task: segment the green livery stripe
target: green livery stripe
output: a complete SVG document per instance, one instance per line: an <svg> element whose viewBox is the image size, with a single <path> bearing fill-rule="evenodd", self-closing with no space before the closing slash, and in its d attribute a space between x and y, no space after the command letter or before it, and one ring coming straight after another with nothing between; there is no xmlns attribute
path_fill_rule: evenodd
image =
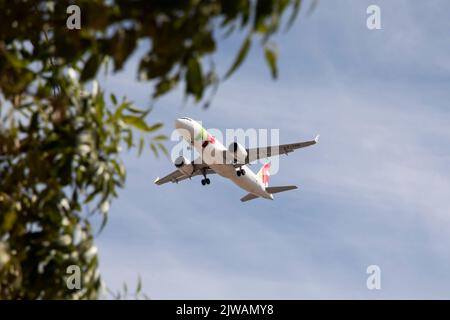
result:
<svg viewBox="0 0 450 320"><path fill-rule="evenodd" d="M195 140L198 141L202 141L206 140L207 136L207 134L206 130L202 127L199 134L196 136Z"/></svg>

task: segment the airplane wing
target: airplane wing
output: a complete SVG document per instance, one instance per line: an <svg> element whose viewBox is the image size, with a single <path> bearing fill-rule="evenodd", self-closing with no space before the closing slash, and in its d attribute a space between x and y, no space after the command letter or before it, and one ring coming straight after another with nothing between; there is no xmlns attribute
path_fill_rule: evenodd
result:
<svg viewBox="0 0 450 320"><path fill-rule="evenodd" d="M317 135L314 140L295 143L289 144L285 144L276 146L272 146L255 148L246 149L247 153L246 163L250 163L257 160L267 158L278 155L285 154L292 152L297 149L307 147L318 143L319 139L319 135Z"/></svg>
<svg viewBox="0 0 450 320"><path fill-rule="evenodd" d="M177 183L184 180L188 178L191 178L198 175L202 175L202 170L206 170L206 174L209 175L214 174L215 172L207 166L203 165L196 165L195 170L192 175L186 175L181 172L182 171L176 170L174 171L162 178L157 178L154 182L155 184L160 185L164 184L168 182Z"/></svg>

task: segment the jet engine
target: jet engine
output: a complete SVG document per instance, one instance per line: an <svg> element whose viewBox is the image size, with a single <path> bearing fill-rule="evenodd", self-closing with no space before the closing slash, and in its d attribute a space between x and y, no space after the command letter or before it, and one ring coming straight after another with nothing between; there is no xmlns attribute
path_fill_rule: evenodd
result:
<svg viewBox="0 0 450 320"><path fill-rule="evenodd" d="M228 151L232 154L234 158L234 162L240 164L245 164L245 162L247 155L248 155L246 150L243 146L236 142L234 142L229 145Z"/></svg>
<svg viewBox="0 0 450 320"><path fill-rule="evenodd" d="M178 156L180 157L177 157L174 163L175 166L179 171L188 176L192 175L194 171L194 167L189 160L182 156Z"/></svg>

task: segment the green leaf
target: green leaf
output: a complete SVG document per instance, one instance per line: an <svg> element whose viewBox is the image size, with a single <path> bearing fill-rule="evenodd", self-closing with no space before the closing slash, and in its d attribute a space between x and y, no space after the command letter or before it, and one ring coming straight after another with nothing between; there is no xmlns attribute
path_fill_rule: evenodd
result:
<svg viewBox="0 0 450 320"><path fill-rule="evenodd" d="M82 72L80 77L80 81L83 82L87 81L95 77L96 74L99 68L101 60L99 55L97 54L92 54L89 58L87 62L85 64Z"/></svg>
<svg viewBox="0 0 450 320"><path fill-rule="evenodd" d="M150 127L148 127L147 132L152 132L157 130L163 126L163 124L161 123L157 123L155 124Z"/></svg>
<svg viewBox="0 0 450 320"><path fill-rule="evenodd" d="M179 80L179 72L175 77L169 78L164 78L158 82L155 86L155 90L153 94L153 97L158 97L163 95L171 90L178 84Z"/></svg>
<svg viewBox="0 0 450 320"><path fill-rule="evenodd" d="M6 50L2 50L2 54L6 57L7 60L13 67L19 69L24 68L30 63L26 59L20 58L16 55L14 54L12 54Z"/></svg>
<svg viewBox="0 0 450 320"><path fill-rule="evenodd" d="M186 94L193 94L197 100L201 99L204 87L202 71L201 70L201 66L197 58L191 58L187 64L186 81Z"/></svg>
<svg viewBox="0 0 450 320"><path fill-rule="evenodd" d="M17 218L17 216L16 212L12 211L8 211L5 215L4 214L2 226L3 232L7 232L12 229L13 226Z"/></svg>
<svg viewBox="0 0 450 320"><path fill-rule="evenodd" d="M158 157L158 152L156 147L152 142L150 145L150 149L151 149L155 157Z"/></svg>
<svg viewBox="0 0 450 320"><path fill-rule="evenodd" d="M121 117L122 117L122 114L123 110L129 106L129 102L125 101L124 101L117 109L114 114L113 118L116 120Z"/></svg>
<svg viewBox="0 0 450 320"><path fill-rule="evenodd" d="M86 204L92 201L100 192L100 190L95 190L94 192L90 193L86 199L85 199L84 203Z"/></svg>
<svg viewBox="0 0 450 320"><path fill-rule="evenodd" d="M123 116L122 119L125 123L132 126L137 129L142 131L146 131L146 132L150 129L147 125L145 121L141 118L136 116L128 115L127 116Z"/></svg>
<svg viewBox="0 0 450 320"><path fill-rule="evenodd" d="M113 159L114 160L111 160L115 170L118 175L123 179L125 178L126 173L124 165Z"/></svg>
<svg viewBox="0 0 450 320"><path fill-rule="evenodd" d="M141 292L142 288L142 283L141 278L139 275L138 280L136 291L136 294L139 294Z"/></svg>
<svg viewBox="0 0 450 320"><path fill-rule="evenodd" d="M102 232L108 221L108 216L107 212L103 214L102 215L102 220L98 233L100 234Z"/></svg>
<svg viewBox="0 0 450 320"><path fill-rule="evenodd" d="M117 105L117 98L116 97L112 92L110 96L112 102L113 102L114 105Z"/></svg>
<svg viewBox="0 0 450 320"><path fill-rule="evenodd" d="M156 136L152 138L154 142L155 141L163 141L168 139L168 136L164 135L159 135L157 136Z"/></svg>
<svg viewBox="0 0 450 320"><path fill-rule="evenodd" d="M274 49L273 49L269 47L265 47L264 52L266 61L270 68L272 77L274 79L276 79L278 75L277 62L277 54Z"/></svg>
<svg viewBox="0 0 450 320"><path fill-rule="evenodd" d="M234 62L231 67L228 71L225 76L225 78L229 78L234 72L242 63L245 59L248 53L251 46L251 36L248 36L243 43L240 49Z"/></svg>
<svg viewBox="0 0 450 320"><path fill-rule="evenodd" d="M140 138L138 151L138 155L139 157L142 153L145 141L144 137L142 135Z"/></svg>
<svg viewBox="0 0 450 320"><path fill-rule="evenodd" d="M131 129L125 131L126 135L124 136L124 140L127 145L127 148L130 149L133 145L133 134Z"/></svg>
<svg viewBox="0 0 450 320"><path fill-rule="evenodd" d="M158 146L161 151L168 157L169 157L169 153L166 147L161 143L157 143Z"/></svg>
<svg viewBox="0 0 450 320"><path fill-rule="evenodd" d="M301 6L302 0L295 0L290 18L289 19L286 28L286 30L290 29L296 19L297 16L300 10Z"/></svg>
<svg viewBox="0 0 450 320"><path fill-rule="evenodd" d="M268 31L267 25L266 27L265 25L265 20L271 16L275 15L277 13L274 11L275 5L275 3L280 0L257 0L256 3L254 15L254 24L253 29L258 32L264 33Z"/></svg>
<svg viewBox="0 0 450 320"><path fill-rule="evenodd" d="M133 106L130 102L126 107L127 110L133 113L140 114L144 114L148 111L141 109L140 109L134 106Z"/></svg>

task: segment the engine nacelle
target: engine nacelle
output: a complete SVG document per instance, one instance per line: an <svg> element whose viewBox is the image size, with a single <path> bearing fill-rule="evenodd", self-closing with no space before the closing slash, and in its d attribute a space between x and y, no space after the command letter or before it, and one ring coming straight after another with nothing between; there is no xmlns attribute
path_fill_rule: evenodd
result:
<svg viewBox="0 0 450 320"><path fill-rule="evenodd" d="M177 157L174 163L175 166L179 171L188 176L192 175L194 171L194 167L189 160L182 156L178 156L180 157Z"/></svg>
<svg viewBox="0 0 450 320"><path fill-rule="evenodd" d="M236 142L234 142L229 145L228 151L232 154L234 158L234 162L240 164L245 164L246 159L248 154L246 150L243 146Z"/></svg>

